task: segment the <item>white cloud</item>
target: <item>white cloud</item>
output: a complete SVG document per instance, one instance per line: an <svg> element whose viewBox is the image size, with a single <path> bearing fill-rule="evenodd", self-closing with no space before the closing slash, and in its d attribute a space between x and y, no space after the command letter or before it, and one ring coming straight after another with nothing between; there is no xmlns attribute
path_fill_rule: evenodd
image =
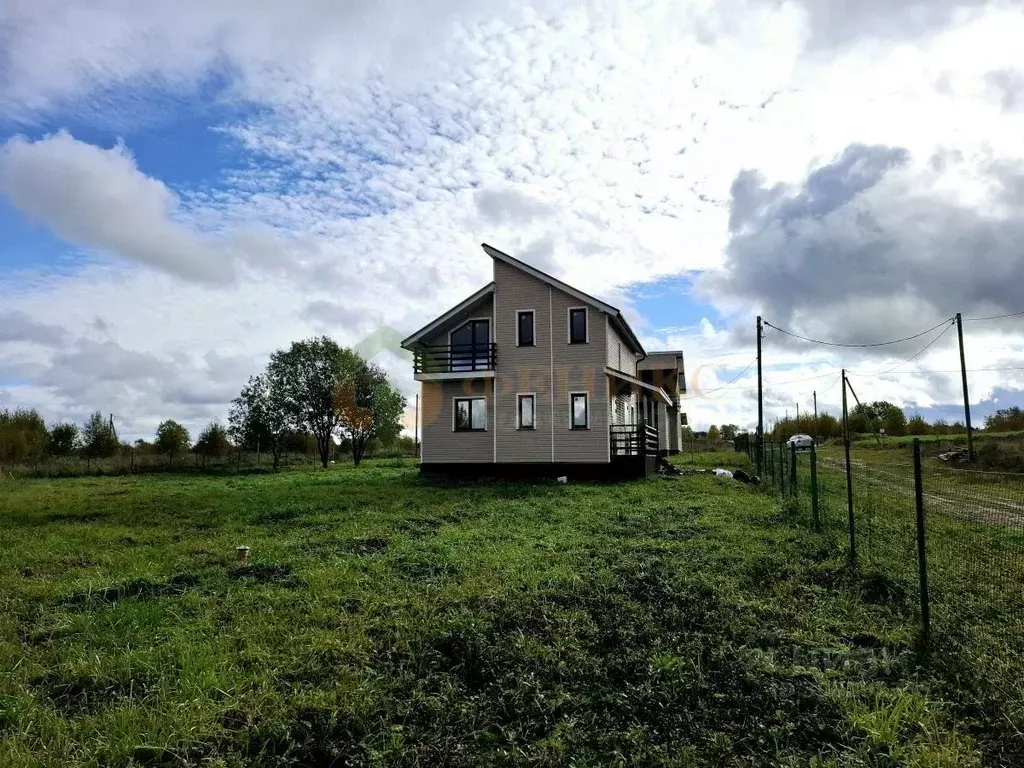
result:
<svg viewBox="0 0 1024 768"><path fill-rule="evenodd" d="M179 201L161 181L143 175L125 148L119 145L107 150L77 140L64 131L34 142L18 137L8 140L0 153L0 190L22 214L49 227L58 235L76 245L108 251L128 259L175 274L186 279L212 283L225 283L231 278L232 264L225 248L209 238L198 235L173 219Z"/></svg>
<svg viewBox="0 0 1024 768"><path fill-rule="evenodd" d="M34 3L0 8L0 112L27 124L72 109L79 118L105 125L149 117L124 110L167 93L186 99L211 78L229 82L219 98L257 106L256 116L218 127L248 152L215 186L172 190L137 170L127 148L101 149L58 134L37 143L14 139L4 152L5 189L13 204L72 242L164 271L123 273L104 260L71 277L0 286L7 305L35 322L150 357L161 384L144 379L87 393L113 402L143 427L157 414L201 419L226 410L216 402L271 350L303 335L325 331L350 344L377 325L411 329L488 281L490 264L477 247L482 240L526 258L586 291L618 300L628 283L723 267L728 250L730 189L742 169L758 170L765 188L798 183L854 143L904 147L915 162L946 165L930 186L891 210L911 219L921 198L940 197L969 211L991 203L992 165L1020 161L1019 46L1024 19L998 3L871 2L871 19L851 19L833 2L648 3L642 10L596 0L572 6L486 1L258 4L242 13L228 0L166 4L103 0L85 5ZM690 334L648 332L654 346L683 347L705 390L721 383L749 362L752 339L733 330L757 310L749 297L720 293L707 297L731 322ZM774 348L770 371L776 382L824 373L824 363L794 348ZM748 390L734 389L701 410L703 420L743 422L753 411ZM65 409L103 408L55 382L40 401ZM877 389L906 398L946 397L948 381ZM19 341L18 365L48 365L56 359L40 344ZM113 367L125 363L115 347L89 347ZM388 359L411 393L408 365ZM41 397L37 381L23 385L18 397ZM110 325L105 335L91 327L98 314ZM949 367L944 358L926 356L927 367ZM999 383L980 379L975 396ZM210 362L211 349L233 363ZM834 317L815 331L835 330ZM1018 354L1015 341L998 354Z"/></svg>

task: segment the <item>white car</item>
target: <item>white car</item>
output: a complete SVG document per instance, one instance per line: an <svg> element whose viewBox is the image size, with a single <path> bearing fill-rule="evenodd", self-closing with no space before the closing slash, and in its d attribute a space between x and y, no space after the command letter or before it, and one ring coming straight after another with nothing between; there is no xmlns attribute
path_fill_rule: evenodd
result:
<svg viewBox="0 0 1024 768"><path fill-rule="evenodd" d="M814 440L811 436L804 434L798 434L791 436L787 442L787 447L792 448L794 447L798 450L810 450L814 444Z"/></svg>

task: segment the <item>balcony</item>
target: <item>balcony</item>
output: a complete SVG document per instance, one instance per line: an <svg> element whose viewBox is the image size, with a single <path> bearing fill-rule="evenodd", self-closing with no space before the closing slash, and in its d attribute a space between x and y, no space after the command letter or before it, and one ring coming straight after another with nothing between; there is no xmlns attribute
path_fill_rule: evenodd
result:
<svg viewBox="0 0 1024 768"><path fill-rule="evenodd" d="M491 377L495 369L496 359L496 345L492 343L480 344L420 346L414 350L414 375L417 380L432 379Z"/></svg>

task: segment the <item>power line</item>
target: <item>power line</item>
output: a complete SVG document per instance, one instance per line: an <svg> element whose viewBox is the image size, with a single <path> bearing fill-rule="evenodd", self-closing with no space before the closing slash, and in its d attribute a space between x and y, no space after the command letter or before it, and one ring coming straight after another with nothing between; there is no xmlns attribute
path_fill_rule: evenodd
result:
<svg viewBox="0 0 1024 768"><path fill-rule="evenodd" d="M972 321L983 321L1000 319L1024 315L1024 310L1016 312L991 316L968 318L962 318L963 322Z"/></svg>
<svg viewBox="0 0 1024 768"><path fill-rule="evenodd" d="M843 343L833 342L809 338L778 327L771 324L766 321L763 324L789 336L808 342L828 346L850 348L869 348L878 347L901 343L921 337L941 327L946 323L952 321L952 317L928 329L908 337L889 341L863 344Z"/></svg>
<svg viewBox="0 0 1024 768"><path fill-rule="evenodd" d="M834 375L832 372L806 377L800 379L778 382L764 382L762 388L775 387L819 379ZM758 385L744 385L742 386L731 387L732 390L756 390Z"/></svg>
<svg viewBox="0 0 1024 768"><path fill-rule="evenodd" d="M944 374L961 373L961 369L917 369L909 371L903 371L892 375L915 375L933 373ZM1024 367L1005 367L1001 368L985 368L967 369L967 373L1024 371ZM889 372L876 374L864 373L857 374L864 376L881 376L890 375Z"/></svg>
<svg viewBox="0 0 1024 768"><path fill-rule="evenodd" d="M890 373L912 361L921 355L941 338L952 327L954 321L950 320L948 325L934 338L912 356L888 370L880 373L872 372L861 374L853 370L854 375L879 376L885 375ZM848 369L847 374L852 373Z"/></svg>
<svg viewBox="0 0 1024 768"><path fill-rule="evenodd" d="M694 395L681 398L683 400L689 400L707 396L708 395L726 388L740 378L757 362L756 356L743 370L729 381L722 385L714 389Z"/></svg>

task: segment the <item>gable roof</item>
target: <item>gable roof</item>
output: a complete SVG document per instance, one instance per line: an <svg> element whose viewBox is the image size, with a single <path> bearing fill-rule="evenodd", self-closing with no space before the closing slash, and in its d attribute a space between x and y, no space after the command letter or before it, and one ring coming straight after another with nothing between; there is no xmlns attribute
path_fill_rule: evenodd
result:
<svg viewBox="0 0 1024 768"><path fill-rule="evenodd" d="M483 242L482 247L486 253L494 259L516 268L549 285L609 315L610 320L617 328L630 342L636 351L646 356L645 350L619 309L581 291Z"/></svg>
<svg viewBox="0 0 1024 768"><path fill-rule="evenodd" d="M423 327L402 341L400 347L408 349L410 345L420 341L424 337L432 333L463 312L467 311L493 293L495 285L493 281L488 284Z"/></svg>

